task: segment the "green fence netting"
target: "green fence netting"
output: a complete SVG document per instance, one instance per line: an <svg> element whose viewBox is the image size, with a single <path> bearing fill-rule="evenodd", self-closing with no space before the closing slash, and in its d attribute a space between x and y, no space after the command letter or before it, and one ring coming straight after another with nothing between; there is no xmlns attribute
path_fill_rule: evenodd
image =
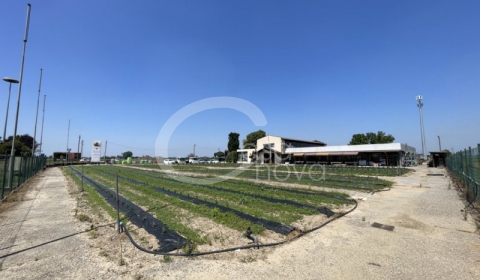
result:
<svg viewBox="0 0 480 280"><path fill-rule="evenodd" d="M470 148L459 151L446 158L447 164L448 169L452 172L457 179L461 181L464 186L466 190L466 198L469 203L478 202L480 203L480 153L479 154L480 147L479 143L476 148Z"/></svg>
<svg viewBox="0 0 480 280"><path fill-rule="evenodd" d="M6 155L0 158L0 196L2 200L7 197L11 193L18 189L18 188L41 170L45 168L46 164L46 157L41 156L39 157L24 156L24 157L17 156L12 158ZM12 160L12 163L9 161Z"/></svg>

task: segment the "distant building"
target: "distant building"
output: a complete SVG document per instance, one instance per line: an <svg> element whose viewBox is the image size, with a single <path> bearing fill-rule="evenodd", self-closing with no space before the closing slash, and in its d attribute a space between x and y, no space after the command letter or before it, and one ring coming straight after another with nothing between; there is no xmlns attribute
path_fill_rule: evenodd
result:
<svg viewBox="0 0 480 280"><path fill-rule="evenodd" d="M67 153L65 152L54 152L53 155L53 159L56 160L61 160L59 159L66 160L67 158ZM68 160L80 160L82 155L80 153L70 152L72 153L68 153Z"/></svg>
<svg viewBox="0 0 480 280"><path fill-rule="evenodd" d="M404 165L406 161L416 158L416 149L405 144L399 143L356 145L328 146L324 142L310 141L274 136L266 136L257 140L257 145L256 149L241 149L237 150L238 158L238 163L250 163L255 162L259 163L284 164L331 164L369 166L391 166Z"/></svg>

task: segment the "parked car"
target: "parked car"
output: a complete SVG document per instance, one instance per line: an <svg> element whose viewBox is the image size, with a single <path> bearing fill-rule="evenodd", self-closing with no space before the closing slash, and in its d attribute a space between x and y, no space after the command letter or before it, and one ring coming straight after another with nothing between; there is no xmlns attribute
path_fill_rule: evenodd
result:
<svg viewBox="0 0 480 280"><path fill-rule="evenodd" d="M176 159L172 159L166 158L168 159L164 159L164 164L166 165L170 165L177 164L177 160Z"/></svg>
<svg viewBox="0 0 480 280"><path fill-rule="evenodd" d="M187 158L176 158L177 164L185 164L189 161L188 160Z"/></svg>
<svg viewBox="0 0 480 280"><path fill-rule="evenodd" d="M199 162L199 161L198 157L189 157L188 163L191 164L198 164Z"/></svg>

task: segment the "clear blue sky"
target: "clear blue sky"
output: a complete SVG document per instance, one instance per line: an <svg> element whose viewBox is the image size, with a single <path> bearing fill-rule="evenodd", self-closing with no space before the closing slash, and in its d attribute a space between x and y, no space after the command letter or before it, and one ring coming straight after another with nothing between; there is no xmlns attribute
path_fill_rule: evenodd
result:
<svg viewBox="0 0 480 280"><path fill-rule="evenodd" d="M107 155L118 155L130 149L137 156L155 154L154 147L159 131L170 116L188 104L208 97L231 96L248 100L260 108L269 123L258 128L242 113L229 109L209 110L190 117L177 128L169 143L170 155L186 156L196 143L196 154L211 156L216 150L226 150L229 132L239 132L241 140L250 132L263 128L267 134L309 140L320 140L330 145L346 145L355 133L383 131L394 136L397 142L408 143L421 152L419 116L415 95L423 95L427 150L438 150L438 134L444 148L459 150L480 143L480 1L457 1L206 1L97 1L89 0L61 1L31 0L32 8L17 133L33 135L40 69L43 73L37 136L39 142L43 95L47 95L42 149L47 155L66 150L68 123L70 119L69 147L76 152L79 134L84 141L84 153L89 157L92 140L108 140ZM3 0L0 11L1 40L0 47L0 76L19 78L28 1ZM0 120L2 132L9 84L2 82L0 86ZM18 87L13 86L7 135L12 135Z"/></svg>

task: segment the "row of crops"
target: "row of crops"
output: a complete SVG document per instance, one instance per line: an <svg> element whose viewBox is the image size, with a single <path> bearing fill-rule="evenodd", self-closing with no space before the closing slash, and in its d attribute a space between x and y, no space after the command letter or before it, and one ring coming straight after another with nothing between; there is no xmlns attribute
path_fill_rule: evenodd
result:
<svg viewBox="0 0 480 280"><path fill-rule="evenodd" d="M404 174L410 170L403 168L375 168L353 167L328 167L324 165L276 165L272 166L266 165L228 165L185 165L165 166L152 166L152 168L161 169L169 169L166 171L174 171L191 175L196 176L216 177L220 176L251 180L262 182L266 181L306 185L318 187L357 190L373 192L379 190L389 187L392 184L388 181L380 179L381 176L395 176L395 174Z"/></svg>
<svg viewBox="0 0 480 280"><path fill-rule="evenodd" d="M283 171L284 172L290 172L305 173L323 171L328 175L332 176L336 175L345 176L368 176L372 177L387 176L400 176L412 171L411 169L400 167L381 166L377 167L347 166L323 165L318 164L306 165L279 165L257 164L195 164L185 165L179 164L181 165L174 165L173 168L180 171L196 171L200 170L203 172L214 172L211 170L243 168L254 171L270 171L270 173ZM156 166L152 166L152 168L160 168L157 164Z"/></svg>
<svg viewBox="0 0 480 280"><path fill-rule="evenodd" d="M356 188L362 192L386 188L390 183L371 176L326 176L321 180L311 179L311 175L299 180L297 175L291 177L302 184L332 188L332 191L319 191L314 188L302 189L261 183L268 174L260 174L265 177L259 177L259 171L246 169L238 178L230 178L214 184L196 184L196 175L207 178L229 174L236 166L213 169L197 165L193 166L176 166L177 171L183 170L182 174L167 174L159 170L145 170L113 166L105 166L71 167L71 173L79 177L82 172L89 185L104 193L105 200L111 199L118 178L118 186L121 196L123 217L128 219L139 218L149 222L151 228L161 233L173 232L198 245L211 243L211 237L190 225L193 217L207 218L215 223L241 232L250 227L255 234L261 234L267 230L286 236L294 229L291 224L309 216L318 215L333 216L338 209L353 204L346 194L334 191L341 188L351 189ZM324 170L310 170L312 176L320 176ZM251 176L253 171L258 180L242 180ZM189 177L191 181L180 180L175 176ZM288 170L278 170L284 177ZM269 172L266 168L263 172Z"/></svg>

